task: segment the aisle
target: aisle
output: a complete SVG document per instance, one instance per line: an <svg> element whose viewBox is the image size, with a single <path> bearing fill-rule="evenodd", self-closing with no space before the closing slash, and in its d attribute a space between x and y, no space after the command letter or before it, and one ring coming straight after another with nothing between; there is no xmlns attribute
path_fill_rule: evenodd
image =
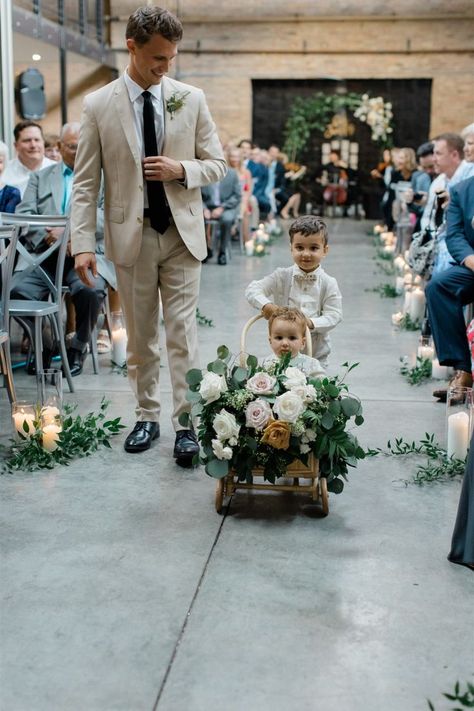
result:
<svg viewBox="0 0 474 711"><path fill-rule="evenodd" d="M398 460L378 458L363 461L340 497L331 496L331 514L324 520L305 497L238 494L223 519L213 512L213 482L200 470L181 470L172 461L173 432L165 416L160 440L148 453L127 457L121 449L125 434L113 441L113 449L54 472L2 476L2 584L0 707L3 711L267 711L334 711L415 711L472 674L472 572L446 562L460 488L458 483L419 488L402 484L411 471ZM376 272L365 224L341 219L331 224L331 251L324 267L338 279L344 299L344 322L334 331L331 371L346 360L361 363L350 375L350 388L363 399L367 420L359 435L365 446L376 447L397 436L418 440L427 430L443 438L444 408L432 401L430 384L413 389L399 375L398 357L415 349L416 334L394 332L389 324L394 303L366 290L387 279ZM248 259L236 253L228 266L204 265L200 311L214 322L215 328L200 327L202 364L214 358L216 346L224 342L237 351L241 326L253 312L241 296L247 282L289 261L284 238L263 259ZM93 376L89 361L74 399L85 412L98 404L104 391L111 400L111 414L133 423L133 406L126 380L110 371L104 355L99 376ZM169 412L170 393L167 369L162 368L164 412ZM1 432L8 426L5 391L1 391ZM31 394L31 379L21 375L19 394ZM255 349L265 349L264 326L255 336Z"/></svg>

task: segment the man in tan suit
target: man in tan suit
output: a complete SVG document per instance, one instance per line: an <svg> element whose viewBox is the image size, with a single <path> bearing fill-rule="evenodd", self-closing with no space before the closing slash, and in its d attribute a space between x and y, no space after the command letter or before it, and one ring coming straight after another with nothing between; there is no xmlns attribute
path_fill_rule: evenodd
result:
<svg viewBox="0 0 474 711"><path fill-rule="evenodd" d="M190 408L185 399L187 370L197 366L197 331L195 314L198 298L201 262L207 254L200 187L222 179L227 170L221 146L202 91L165 76L177 54L177 47L182 35L182 24L172 13L154 6L137 8L129 19L126 32L129 66L120 78L86 97L84 101L80 140L76 159L71 220L72 242L76 270L86 285L90 280L89 271L96 275L95 246L95 209L102 171L105 191L105 252L115 265L121 302L123 306L128 336L127 360L129 379L137 400L137 423L125 442L125 451L134 452L147 450L160 431L158 318L160 296L162 302L173 396L172 420L176 433L174 455L180 465L188 465L199 449L194 432L181 426L178 417Z"/></svg>

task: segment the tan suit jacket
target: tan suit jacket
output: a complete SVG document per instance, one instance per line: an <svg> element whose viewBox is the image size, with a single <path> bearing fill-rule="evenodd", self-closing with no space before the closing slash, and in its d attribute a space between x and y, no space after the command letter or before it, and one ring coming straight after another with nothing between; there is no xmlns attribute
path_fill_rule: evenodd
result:
<svg viewBox="0 0 474 711"><path fill-rule="evenodd" d="M105 194L104 210L105 232L105 253L115 264L128 267L135 263L141 248L145 189L140 152L133 121L132 107L124 79L120 77L106 86L86 96L84 100L79 144L76 158L71 215L72 253L95 252L96 213L95 208L100 188L101 170L103 169ZM207 256L200 187L221 180L226 172L226 164L220 143L202 91L165 76L162 80L162 92L164 107L164 142L162 155L181 161L186 174L185 186L177 181L164 182L166 195L177 230L192 255L200 261ZM165 106L174 92L189 92L182 107L171 115Z"/></svg>

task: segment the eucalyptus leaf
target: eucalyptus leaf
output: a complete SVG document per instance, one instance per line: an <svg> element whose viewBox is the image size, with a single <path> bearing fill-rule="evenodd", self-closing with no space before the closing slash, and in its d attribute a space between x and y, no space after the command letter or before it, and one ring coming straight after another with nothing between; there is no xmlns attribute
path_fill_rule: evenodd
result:
<svg viewBox="0 0 474 711"><path fill-rule="evenodd" d="M203 377L201 369L190 369L186 374L186 383L191 386L196 386L201 382Z"/></svg>
<svg viewBox="0 0 474 711"><path fill-rule="evenodd" d="M205 470L208 475L214 478L219 479L223 478L228 474L229 468L229 462L226 460L211 459L206 465Z"/></svg>
<svg viewBox="0 0 474 711"><path fill-rule="evenodd" d="M209 363L207 367L209 371L219 375L225 375L227 368L226 364L221 360L216 360L210 363Z"/></svg>
<svg viewBox="0 0 474 711"><path fill-rule="evenodd" d="M226 345L222 345L217 348L217 355L220 360L224 361L228 358L230 354L229 350Z"/></svg>
<svg viewBox="0 0 474 711"><path fill-rule="evenodd" d="M352 398L345 397L341 401L341 406L344 413L347 417L351 417L357 415L360 409L360 402Z"/></svg>
<svg viewBox="0 0 474 711"><path fill-rule="evenodd" d="M185 428L189 428L190 424L190 416L188 412L184 412L179 415L178 420L179 424L183 427Z"/></svg>
<svg viewBox="0 0 474 711"><path fill-rule="evenodd" d="M323 415L321 420L321 424L325 429L330 430L334 423L334 417L328 409Z"/></svg>

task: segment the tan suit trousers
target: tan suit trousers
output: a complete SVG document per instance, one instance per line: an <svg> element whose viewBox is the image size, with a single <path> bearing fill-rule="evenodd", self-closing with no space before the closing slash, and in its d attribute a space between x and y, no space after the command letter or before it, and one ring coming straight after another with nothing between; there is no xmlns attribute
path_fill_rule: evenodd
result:
<svg viewBox="0 0 474 711"><path fill-rule="evenodd" d="M185 398L187 388L185 377L189 369L198 367L198 346L196 316L199 292L201 264L188 250L173 223L163 236L150 227L149 220L145 218L141 250L136 262L132 267L116 266L117 281L128 334L127 358L128 376L137 401L136 414L138 420L159 421L161 407L159 388L160 362L159 339L159 305L161 296L165 328L168 359L173 395L173 407L172 420L175 430L181 429L177 419L182 412L189 411L190 407Z"/></svg>

